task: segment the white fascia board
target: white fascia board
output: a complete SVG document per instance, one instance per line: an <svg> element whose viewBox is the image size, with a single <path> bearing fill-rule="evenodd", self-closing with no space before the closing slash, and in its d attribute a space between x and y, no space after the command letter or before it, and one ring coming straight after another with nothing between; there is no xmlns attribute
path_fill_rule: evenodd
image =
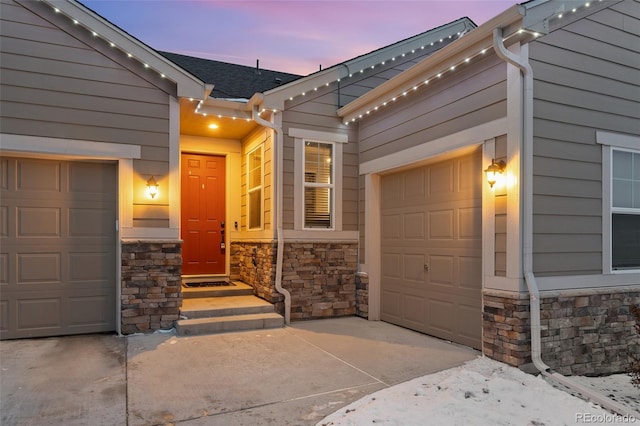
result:
<svg viewBox="0 0 640 426"><path fill-rule="evenodd" d="M75 19L88 30L96 32L100 37L112 43L125 52L130 54L139 61L160 73L164 74L166 78L176 83L178 97L205 99L207 89L206 84L182 68L172 63L154 50L117 27L99 15L73 0L60 1L44 0L52 9L56 9L71 19Z"/></svg>
<svg viewBox="0 0 640 426"><path fill-rule="evenodd" d="M431 43L471 30L476 26L467 18L463 18L456 21L414 37L410 38L336 65L332 67L271 90L265 93L265 108L284 109L284 104L289 98L299 96L302 92L306 93L348 77L352 74L377 66L383 62L411 51L420 49L427 46Z"/></svg>
<svg viewBox="0 0 640 426"><path fill-rule="evenodd" d="M446 70L462 61L467 57L474 54L483 49L492 47L493 28L503 28L512 26L522 19L521 11L518 5L514 5L489 21L434 53L400 74L368 92L338 110L338 116L346 122L365 114L379 104L399 93L423 82L426 75L430 75L434 72Z"/></svg>
<svg viewBox="0 0 640 426"><path fill-rule="evenodd" d="M215 116L220 115L227 117L235 117L239 119L252 119L252 113L250 104L247 102L242 102L225 100L219 99L209 98L202 102L198 109L198 113L204 113Z"/></svg>

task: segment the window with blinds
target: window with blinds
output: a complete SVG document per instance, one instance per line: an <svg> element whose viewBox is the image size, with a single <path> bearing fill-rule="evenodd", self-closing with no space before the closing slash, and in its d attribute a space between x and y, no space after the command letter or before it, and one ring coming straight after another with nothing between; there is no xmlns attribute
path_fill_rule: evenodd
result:
<svg viewBox="0 0 640 426"><path fill-rule="evenodd" d="M612 269L635 269L640 268L640 152L613 150L612 161L612 242Z"/></svg>
<svg viewBox="0 0 640 426"><path fill-rule="evenodd" d="M333 226L333 201L334 183L333 156L334 150L333 144L309 141L306 141L304 155L304 228L316 228L331 229Z"/></svg>
<svg viewBox="0 0 640 426"><path fill-rule="evenodd" d="M247 199L248 229L260 229L262 226L262 147L260 146L248 154L247 159Z"/></svg>

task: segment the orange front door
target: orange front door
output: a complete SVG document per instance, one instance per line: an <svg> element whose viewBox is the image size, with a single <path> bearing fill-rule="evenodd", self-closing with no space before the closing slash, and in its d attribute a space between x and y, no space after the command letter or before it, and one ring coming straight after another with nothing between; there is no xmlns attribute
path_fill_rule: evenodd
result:
<svg viewBox="0 0 640 426"><path fill-rule="evenodd" d="M183 275L218 274L225 274L225 157L221 156L190 154L181 154L181 236L183 240Z"/></svg>

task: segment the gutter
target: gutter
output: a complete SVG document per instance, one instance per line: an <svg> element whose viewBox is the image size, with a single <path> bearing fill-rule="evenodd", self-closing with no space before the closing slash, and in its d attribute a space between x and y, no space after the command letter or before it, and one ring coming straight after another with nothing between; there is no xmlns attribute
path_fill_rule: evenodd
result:
<svg viewBox="0 0 640 426"><path fill-rule="evenodd" d="M274 143L273 151L275 156L276 169L275 178L275 196L277 201L276 212L276 232L277 246L275 286L277 291L284 296L285 310L285 324L290 325L291 299L290 292L282 287L283 252L284 248L282 221L282 193L283 171L283 150L278 148L283 146L283 139L282 128L271 122L263 119L259 116L259 107L256 102L252 102L252 119L257 123L273 130L276 137Z"/></svg>
<svg viewBox="0 0 640 426"><path fill-rule="evenodd" d="M524 277L529 292L531 321L531 355L534 366L547 378L563 385L604 408L621 415L640 419L640 413L624 406L554 371L541 360L540 295L533 269L533 214L532 210L533 198L533 73L529 60L518 56L507 50L503 43L503 28L493 28L493 46L497 56L506 62L520 69L524 77L522 117L520 119L522 130L522 158L523 156L521 179L523 187L522 193L523 229L523 263Z"/></svg>

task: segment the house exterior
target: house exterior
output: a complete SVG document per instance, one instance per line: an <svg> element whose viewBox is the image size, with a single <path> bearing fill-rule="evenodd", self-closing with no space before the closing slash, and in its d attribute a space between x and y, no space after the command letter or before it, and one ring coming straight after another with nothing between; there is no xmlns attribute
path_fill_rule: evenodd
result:
<svg viewBox="0 0 640 426"><path fill-rule="evenodd" d="M2 162L2 339L113 330L126 334L171 327L179 316L182 298L181 281L222 277L247 283L290 321L351 315L389 322L480 349L486 355L518 367L540 359L564 374L601 374L625 370L635 337L629 306L640 303L640 142L638 58L640 8L635 0L591 2L533 0L513 7L477 28L467 17L304 77L154 51L76 2L2 0L0 129ZM493 161L504 162L503 177L490 186L483 173Z"/></svg>
<svg viewBox="0 0 640 426"><path fill-rule="evenodd" d="M629 351L638 351L629 306L640 303L640 222L637 187L637 162L640 151L638 32L633 30L640 17L637 1L581 2L534 1L513 7L398 76L341 108L337 113L357 129L359 153L364 258L360 270L368 274L369 318L379 318L483 349L483 354L519 367L536 359L564 374L604 374L627 369ZM494 159L505 163L504 179L492 188L480 177Z"/></svg>

